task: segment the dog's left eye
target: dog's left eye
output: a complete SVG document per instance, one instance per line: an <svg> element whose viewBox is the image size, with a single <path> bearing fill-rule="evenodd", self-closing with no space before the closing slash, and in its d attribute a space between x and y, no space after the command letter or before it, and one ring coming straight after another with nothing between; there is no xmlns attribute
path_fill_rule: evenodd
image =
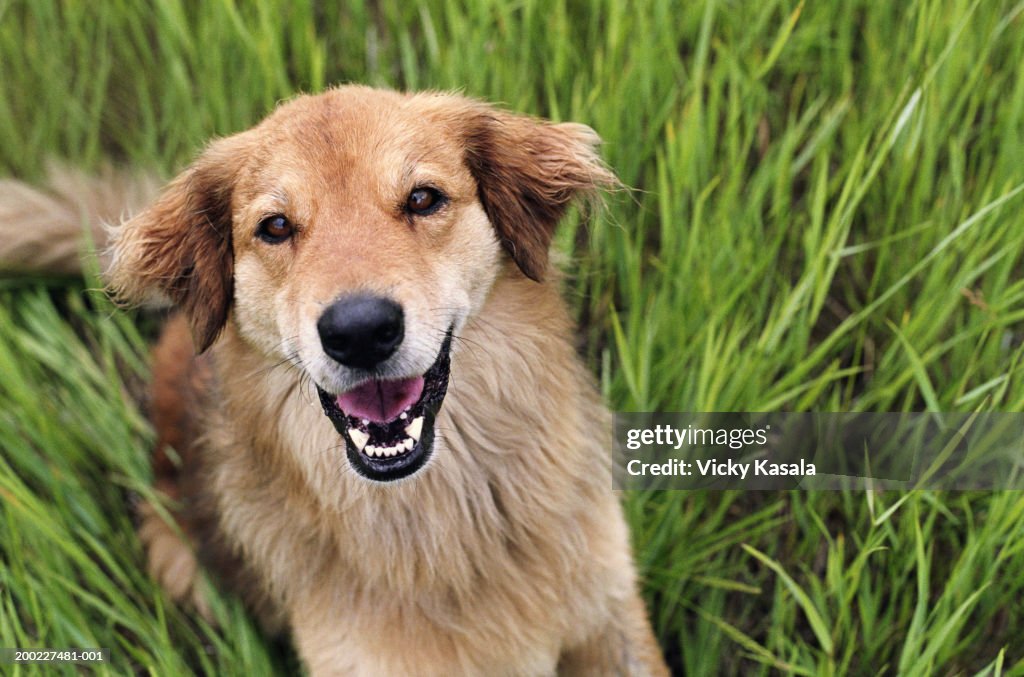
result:
<svg viewBox="0 0 1024 677"><path fill-rule="evenodd" d="M446 199L444 195L436 189L428 187L414 189L409 195L406 204L406 208L409 213L416 215L428 215L434 212L443 205Z"/></svg>

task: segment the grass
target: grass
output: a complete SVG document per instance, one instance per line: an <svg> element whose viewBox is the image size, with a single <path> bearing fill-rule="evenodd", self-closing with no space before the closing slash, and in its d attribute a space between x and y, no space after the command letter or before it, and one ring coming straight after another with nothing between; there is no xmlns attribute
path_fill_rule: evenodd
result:
<svg viewBox="0 0 1024 677"><path fill-rule="evenodd" d="M546 117L590 123L604 138L606 160L634 191L609 197L607 211L565 223L557 241L570 260L569 296L582 321L580 344L616 410L1021 411L1024 407L1024 277L1024 78L1024 3L1016 1L796 2L565 0L297 3L278 0L256 3L117 0L101 3L0 1L0 173L36 180L50 157L93 169L108 159L173 173L212 135L244 129L289 95L348 80L401 88L453 88ZM1024 674L1024 495L1015 492L809 493L665 492L625 496L656 629L673 667L688 674ZM113 662L99 674L266 674L297 669L288 648L266 643L233 599L218 600L219 628L211 628L169 604L144 576L125 503L147 491L149 432L122 385L145 376L145 343L135 322L79 283L7 280L0 293L0 646L109 646ZM26 665L12 674L44 674Z"/></svg>

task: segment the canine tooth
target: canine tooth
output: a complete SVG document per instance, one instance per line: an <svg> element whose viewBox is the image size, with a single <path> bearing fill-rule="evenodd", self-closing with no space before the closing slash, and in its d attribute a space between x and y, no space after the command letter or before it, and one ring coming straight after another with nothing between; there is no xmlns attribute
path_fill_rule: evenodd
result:
<svg viewBox="0 0 1024 677"><path fill-rule="evenodd" d="M405 427L406 434L415 441L419 441L421 435L423 423L423 417L421 416L413 420L411 424Z"/></svg>
<svg viewBox="0 0 1024 677"><path fill-rule="evenodd" d="M354 428L350 428L348 432L351 440L358 450L361 451L366 447L369 439L369 434Z"/></svg>

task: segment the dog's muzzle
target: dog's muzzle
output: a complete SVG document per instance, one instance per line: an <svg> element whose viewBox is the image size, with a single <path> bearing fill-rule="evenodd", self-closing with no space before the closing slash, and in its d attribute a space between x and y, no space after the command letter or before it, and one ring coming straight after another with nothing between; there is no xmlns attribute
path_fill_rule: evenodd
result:
<svg viewBox="0 0 1024 677"><path fill-rule="evenodd" d="M435 420L446 394L449 379L452 332L450 328L432 366L421 376L395 380L371 379L344 393L332 394L317 386L318 393L324 412L345 440L348 460L355 471L370 480L386 482L410 476L425 465L433 449Z"/></svg>

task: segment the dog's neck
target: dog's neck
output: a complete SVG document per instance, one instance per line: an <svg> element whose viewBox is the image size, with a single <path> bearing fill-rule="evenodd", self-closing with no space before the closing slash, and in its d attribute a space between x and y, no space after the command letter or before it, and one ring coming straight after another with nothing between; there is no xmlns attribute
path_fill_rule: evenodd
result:
<svg viewBox="0 0 1024 677"><path fill-rule="evenodd" d="M594 515L593 505L615 506L606 498L611 488L608 437L593 430L608 431L607 414L572 346L570 320L555 286L509 276L498 281L481 317L466 325L453 350L450 389L438 418L436 447L430 463L416 475L394 483L372 484L357 476L349 466L339 436L321 409L307 379L254 354L229 327L213 355L219 380L207 432L212 481L223 500L223 518L242 546L267 567L289 570L291 553L312 547L336 553L326 560L369 582L386 575L387 590L437 590L439 595L470 596L480 584L481 571L535 556L573 566L573 544L545 534L573 534L617 524L614 513ZM245 533L260 524L288 524L279 534ZM259 513L287 511L289 520L258 520ZM480 562L481 553L493 553L493 561ZM447 563L444 572L433 567L439 560Z"/></svg>

